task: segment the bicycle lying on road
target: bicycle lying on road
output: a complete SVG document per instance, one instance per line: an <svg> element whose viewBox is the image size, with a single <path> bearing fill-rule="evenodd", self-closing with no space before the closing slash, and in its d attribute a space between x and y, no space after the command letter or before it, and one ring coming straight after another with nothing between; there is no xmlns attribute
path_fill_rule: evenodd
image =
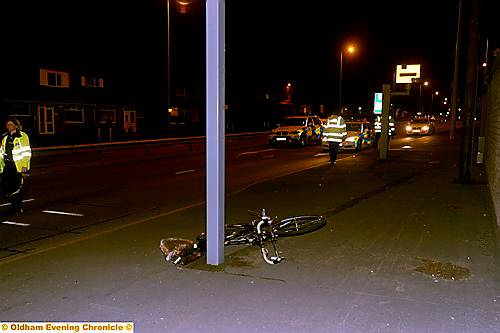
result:
<svg viewBox="0 0 500 333"><path fill-rule="evenodd" d="M325 217L317 215L308 215L288 217L277 221L270 218L263 208L262 213L248 212L255 217L250 223L225 225L225 230L224 245L256 245L260 247L261 254L265 262L269 264L277 264L285 259L278 250L276 243L277 237L284 237L295 236L305 234L319 229L326 225L327 221ZM166 260L175 264L186 264L200 257L206 253L207 247L206 233L202 233L196 237L196 241L176 238L170 238L161 240L160 245L160 249L165 256Z"/></svg>

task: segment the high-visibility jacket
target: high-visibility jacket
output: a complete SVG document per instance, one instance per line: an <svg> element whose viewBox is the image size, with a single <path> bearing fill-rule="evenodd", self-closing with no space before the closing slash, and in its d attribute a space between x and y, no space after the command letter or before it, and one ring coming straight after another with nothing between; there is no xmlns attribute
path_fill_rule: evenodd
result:
<svg viewBox="0 0 500 333"><path fill-rule="evenodd" d="M17 131L14 135L12 155L17 171L20 172L30 169L31 149L29 139L27 134L21 131ZM5 151L7 138L8 134L4 134L0 148L0 172L4 172L3 171L5 164Z"/></svg>
<svg viewBox="0 0 500 333"><path fill-rule="evenodd" d="M381 116L377 116L374 124L375 133L381 133L382 131L382 125ZM392 116L389 116L389 135L391 136L395 130L395 124L392 118Z"/></svg>
<svg viewBox="0 0 500 333"><path fill-rule="evenodd" d="M326 127L323 132L324 137L326 137L327 141L336 142L341 144L347 137L346 125L343 118L341 116L333 115L328 118L327 122Z"/></svg>

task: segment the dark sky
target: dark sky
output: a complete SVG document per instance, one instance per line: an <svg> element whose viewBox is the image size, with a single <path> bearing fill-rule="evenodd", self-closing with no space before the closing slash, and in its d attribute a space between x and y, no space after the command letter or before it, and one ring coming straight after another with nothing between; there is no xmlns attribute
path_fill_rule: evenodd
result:
<svg viewBox="0 0 500 333"><path fill-rule="evenodd" d="M358 45L358 54L344 59L344 98L347 103L363 103L370 100L372 92L380 90L382 83L389 82L393 66L400 63L422 63L424 79L431 81L432 87L446 92L452 79L457 9L458 0L384 1L344 1L226 0L226 52L228 94L251 95L260 88L284 83L291 80L306 102L332 104L337 100L340 47L351 40ZM2 4L2 21L5 47L2 48L12 69L27 63L41 63L55 67L84 68L107 74L114 87L140 101L163 98L166 68L166 39L165 0L106 1L102 0L46 1L12 1ZM177 5L172 14L173 80L177 85L203 89L204 71L204 0L192 0L185 13L180 13Z"/></svg>

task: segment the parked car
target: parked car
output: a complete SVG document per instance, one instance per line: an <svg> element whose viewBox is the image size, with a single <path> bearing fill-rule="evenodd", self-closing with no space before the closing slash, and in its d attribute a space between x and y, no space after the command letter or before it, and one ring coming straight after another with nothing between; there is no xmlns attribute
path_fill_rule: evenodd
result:
<svg viewBox="0 0 500 333"><path fill-rule="evenodd" d="M323 127L320 119L316 116L290 116L284 118L278 126L277 128L273 129L268 138L270 145L274 146L280 144L297 144L303 147L307 144L312 143L320 143L323 131Z"/></svg>
<svg viewBox="0 0 500 333"><path fill-rule="evenodd" d="M364 120L362 121L345 121L346 126L347 138L343 141L342 145L342 149L354 149L355 151L359 151L366 147L371 147L374 136L374 132L370 123ZM328 141L326 141L326 136L322 140L322 150L328 150L329 148Z"/></svg>
<svg viewBox="0 0 500 333"><path fill-rule="evenodd" d="M406 127L406 134L409 135L430 135L435 133L435 126L434 122L427 118L416 118L410 121L410 122Z"/></svg>

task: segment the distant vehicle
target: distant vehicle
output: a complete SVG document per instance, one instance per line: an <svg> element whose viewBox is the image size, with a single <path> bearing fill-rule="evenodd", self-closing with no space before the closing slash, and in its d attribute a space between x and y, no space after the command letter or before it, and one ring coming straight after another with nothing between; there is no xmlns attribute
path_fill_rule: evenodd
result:
<svg viewBox="0 0 500 333"><path fill-rule="evenodd" d="M419 118L416 118L412 120L411 121L405 128L407 136L408 135L430 135L435 133L435 126L434 122L427 118L423 117Z"/></svg>
<svg viewBox="0 0 500 333"><path fill-rule="evenodd" d="M310 143L320 143L323 130L323 127L320 119L316 116L290 116L284 118L278 126L277 128L273 129L268 138L269 144L273 146L280 144L297 144L303 147Z"/></svg>
<svg viewBox="0 0 500 333"><path fill-rule="evenodd" d="M356 151L360 151L364 148L372 145L374 134L370 123L364 120L362 121L346 121L345 123L346 125L347 137L342 144L342 149L353 149ZM327 142L325 137L322 140L322 150L329 150L328 140Z"/></svg>

